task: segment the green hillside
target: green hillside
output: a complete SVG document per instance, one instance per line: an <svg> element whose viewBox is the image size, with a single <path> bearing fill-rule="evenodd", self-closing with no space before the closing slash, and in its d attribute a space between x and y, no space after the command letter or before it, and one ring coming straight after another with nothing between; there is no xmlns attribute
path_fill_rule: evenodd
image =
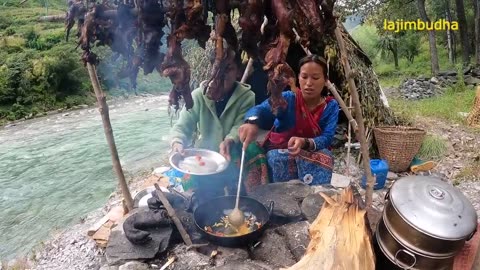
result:
<svg viewBox="0 0 480 270"><path fill-rule="evenodd" d="M87 72L80 60L81 50L76 48L75 37L65 42L64 22L39 22L38 17L48 15L66 14L66 3L61 0L48 1L30 0L21 5L11 1L0 2L0 124L13 120L32 117L53 109L67 108L82 104L92 104L95 100L91 93L91 87ZM113 95L120 95L129 94L129 85L127 80L118 80L115 74L121 64L110 61L111 55L108 49L101 48L96 50L103 60L99 67L99 76L106 91ZM169 80L161 77L156 73L146 76L140 74L138 80L138 92L143 93L167 92L171 86ZM71 32L76 33L76 25Z"/></svg>

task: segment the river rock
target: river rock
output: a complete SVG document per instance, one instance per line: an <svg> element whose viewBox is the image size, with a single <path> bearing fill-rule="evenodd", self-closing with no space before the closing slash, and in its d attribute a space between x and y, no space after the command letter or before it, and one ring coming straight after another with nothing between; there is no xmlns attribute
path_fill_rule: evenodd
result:
<svg viewBox="0 0 480 270"><path fill-rule="evenodd" d="M210 257L195 251L191 250L187 250L187 247L182 244L176 246L172 251L175 255L177 259L173 267L174 270L202 270L211 268L210 265Z"/></svg>
<svg viewBox="0 0 480 270"><path fill-rule="evenodd" d="M290 251L294 256L297 262L301 259L305 253L307 248L310 241L309 232L308 230L310 225L307 221L301 221L299 222L287 224L276 229L279 231L285 236L285 240Z"/></svg>
<svg viewBox="0 0 480 270"><path fill-rule="evenodd" d="M398 175L398 174L389 171L387 174L387 179L390 180L397 180L399 178Z"/></svg>
<svg viewBox="0 0 480 270"><path fill-rule="evenodd" d="M469 76L465 78L465 84L468 85L479 85L480 83L480 78L472 77L473 76Z"/></svg>
<svg viewBox="0 0 480 270"><path fill-rule="evenodd" d="M168 248L173 231L172 227L165 227L150 231L152 240L143 245L133 245L125 236L123 229L123 222L122 222L112 230L105 253L107 261L109 265L116 265L126 261L132 260L153 259L157 253L163 252Z"/></svg>
<svg viewBox="0 0 480 270"><path fill-rule="evenodd" d="M143 262L134 261L130 261L124 264L125 265L120 266L118 270L147 270L151 269L148 264L142 263Z"/></svg>
<svg viewBox="0 0 480 270"><path fill-rule="evenodd" d="M226 265L233 261L243 261L249 259L249 255L247 249L235 248L221 247L220 245L217 249L218 253L215 258L216 265L219 266Z"/></svg>
<svg viewBox="0 0 480 270"><path fill-rule="evenodd" d="M338 188L345 188L349 185L352 180L352 179L346 176L340 174L334 173L333 172L331 182L330 184L335 187Z"/></svg>
<svg viewBox="0 0 480 270"><path fill-rule="evenodd" d="M240 260L238 261L233 261L226 265L214 267L212 270L234 270L232 269L239 270L272 270L277 269L273 267L258 261L246 260Z"/></svg>
<svg viewBox="0 0 480 270"><path fill-rule="evenodd" d="M302 213L307 220L311 223L313 222L318 215L322 206L323 206L324 200L322 196L319 193L315 193L308 196L302 201L301 208ZM324 189L322 192L329 196L333 196L336 192L333 190Z"/></svg>
<svg viewBox="0 0 480 270"><path fill-rule="evenodd" d="M255 260L259 260L264 262L270 265L281 268L290 266L296 263L296 259L290 250L287 244L283 230L271 229L266 230L260 240L261 244L255 248L252 252L252 258Z"/></svg>
<svg viewBox="0 0 480 270"><path fill-rule="evenodd" d="M290 221L302 219L302 213L300 205L304 198L313 193L313 191L311 187L298 180L293 180L287 182L273 183L256 187L249 195L253 198L261 202L265 205L268 205L270 201L274 201L274 209L273 214L280 217L289 219Z"/></svg>
<svg viewBox="0 0 480 270"><path fill-rule="evenodd" d="M113 266L106 265L102 266L99 270L119 270L119 267L117 266Z"/></svg>

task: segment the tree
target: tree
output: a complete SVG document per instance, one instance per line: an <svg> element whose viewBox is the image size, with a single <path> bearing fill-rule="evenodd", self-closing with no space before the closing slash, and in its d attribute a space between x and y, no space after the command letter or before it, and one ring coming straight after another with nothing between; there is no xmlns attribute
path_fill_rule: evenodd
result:
<svg viewBox="0 0 480 270"><path fill-rule="evenodd" d="M474 26L475 32L475 64L480 67L480 0L473 0L474 9L475 17L475 28Z"/></svg>
<svg viewBox="0 0 480 270"><path fill-rule="evenodd" d="M431 61L431 71L433 75L434 75L438 74L439 70L438 54L436 44L435 30L431 30L429 31L428 32L429 38L429 42ZM426 22L430 23L425 7L425 0L417 0L417 7L420 14L421 19Z"/></svg>
<svg viewBox="0 0 480 270"><path fill-rule="evenodd" d="M411 63L413 63L415 57L419 54L420 40L417 33L415 32L408 32L406 33L400 37L399 42L399 54L403 57L404 57Z"/></svg>
<svg viewBox="0 0 480 270"><path fill-rule="evenodd" d="M462 0L455 0L457 16L458 20L460 36L462 49L462 55L463 65L465 66L469 64L470 60L470 54L468 32L467 22L466 19L464 5L464 1Z"/></svg>
<svg viewBox="0 0 480 270"><path fill-rule="evenodd" d="M394 35L387 34L383 34L378 41L378 43L374 46L381 52L382 56L388 55L390 53L393 55L395 67L397 69L399 68L398 57L398 44L397 40L392 36Z"/></svg>

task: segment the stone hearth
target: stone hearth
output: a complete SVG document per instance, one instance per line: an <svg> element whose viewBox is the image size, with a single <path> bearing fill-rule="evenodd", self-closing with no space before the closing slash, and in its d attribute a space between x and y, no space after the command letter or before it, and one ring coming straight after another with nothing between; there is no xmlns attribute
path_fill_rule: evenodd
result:
<svg viewBox="0 0 480 270"><path fill-rule="evenodd" d="M331 186L326 188L310 187L297 180L293 180L285 183L274 183L256 188L249 196L267 205L270 201L274 201L274 209L268 226L262 236L256 241L247 246L239 248L230 248L218 246L213 243L194 249L189 249L182 241L172 224L173 232L163 231L163 242L157 240L149 245L156 245L155 247L137 246L123 241L128 241L122 233L122 226L118 226L112 235L106 250L108 266L116 268L121 264L125 265L128 261L136 261L144 263L141 267L148 266L155 270L163 266L174 255L175 261L167 269L183 270L228 269L268 270L291 266L301 259L304 254L309 242L308 227L318 214L323 204L323 199L318 192L323 192L330 196L339 191ZM184 205L175 210L194 243L208 243L201 236L194 224L193 215L185 210ZM168 248L164 245L168 239ZM123 244L123 248L119 248L119 244ZM128 254L124 250L129 250Z"/></svg>

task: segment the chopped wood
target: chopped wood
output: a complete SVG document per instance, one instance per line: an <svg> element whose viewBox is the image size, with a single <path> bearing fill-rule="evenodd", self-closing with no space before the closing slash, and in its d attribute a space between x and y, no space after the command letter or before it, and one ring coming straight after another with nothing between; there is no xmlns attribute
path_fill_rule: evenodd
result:
<svg viewBox="0 0 480 270"><path fill-rule="evenodd" d="M177 257L174 256L170 257L166 263L160 268L160 270L164 270L173 263L176 259L176 258Z"/></svg>
<svg viewBox="0 0 480 270"><path fill-rule="evenodd" d="M103 217L98 221L91 227L88 229L87 234L89 236L93 236L102 226L104 224L108 221L109 221L109 217L106 215Z"/></svg>
<svg viewBox="0 0 480 270"><path fill-rule="evenodd" d="M366 211L359 204L359 200L354 198L354 194L351 185L340 194L330 197L322 193L321 196L326 200L319 214L309 228L309 232L311 241L303 258L287 270L310 270L327 269L364 270L375 269L375 257L374 255L369 224L366 224Z"/></svg>
<svg viewBox="0 0 480 270"><path fill-rule="evenodd" d="M104 242L108 242L110 234L111 234L111 228L112 228L114 224L112 221L108 221L100 227L100 228L92 237L92 239L96 241L98 246L99 243L100 245L104 243Z"/></svg>

